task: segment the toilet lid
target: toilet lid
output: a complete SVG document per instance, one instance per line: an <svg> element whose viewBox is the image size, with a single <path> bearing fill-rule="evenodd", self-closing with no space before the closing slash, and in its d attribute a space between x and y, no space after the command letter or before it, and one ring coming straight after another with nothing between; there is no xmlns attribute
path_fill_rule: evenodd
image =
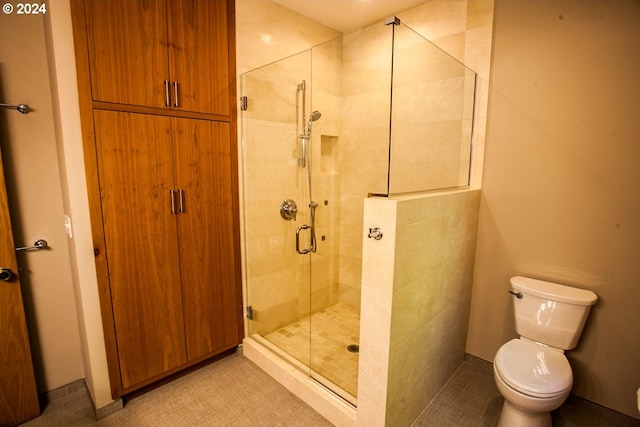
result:
<svg viewBox="0 0 640 427"><path fill-rule="evenodd" d="M552 397L567 391L572 387L573 378L571 368L568 361L563 353L548 348L538 344L520 339L513 339L501 347L496 354L494 364L499 375L509 386L524 394L535 397Z"/></svg>

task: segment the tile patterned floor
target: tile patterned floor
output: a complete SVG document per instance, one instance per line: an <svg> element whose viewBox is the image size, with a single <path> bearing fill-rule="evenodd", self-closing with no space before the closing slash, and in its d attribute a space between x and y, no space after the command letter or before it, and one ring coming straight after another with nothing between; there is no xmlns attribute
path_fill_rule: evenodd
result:
<svg viewBox="0 0 640 427"><path fill-rule="evenodd" d="M210 427L332 427L331 423L282 386L245 357L234 354L128 401L124 408L96 422L87 390L82 380L48 394L49 398L41 416L22 425L26 427Z"/></svg>
<svg viewBox="0 0 640 427"><path fill-rule="evenodd" d="M497 424L503 404L503 399L496 387L493 377L493 367L492 363L467 355L466 360L411 427L493 427ZM588 401L572 394L562 406L551 413L553 427L640 427L640 420L624 415Z"/></svg>
<svg viewBox="0 0 640 427"><path fill-rule="evenodd" d="M25 424L24 427L47 427L51 426L86 427L95 426L102 427L143 426L164 427L216 426L233 427L330 427L330 423L244 357L233 355L200 369L128 402L123 409L99 421L95 420L89 398L82 380L49 393L49 402L41 416ZM491 363L469 356L450 380L415 422L412 427L494 427L500 414L502 399L493 380ZM553 427L640 427L640 419L627 416L572 395L562 407L552 413Z"/></svg>
<svg viewBox="0 0 640 427"><path fill-rule="evenodd" d="M359 343L359 313L354 309L344 304L336 304L266 335L265 338L284 351L354 397L357 395L358 353L349 352L347 346Z"/></svg>

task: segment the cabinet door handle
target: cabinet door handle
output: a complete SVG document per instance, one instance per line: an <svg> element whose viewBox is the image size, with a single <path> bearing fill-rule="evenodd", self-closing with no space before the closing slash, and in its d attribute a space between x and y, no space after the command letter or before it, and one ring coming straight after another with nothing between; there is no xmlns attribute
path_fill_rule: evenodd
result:
<svg viewBox="0 0 640 427"><path fill-rule="evenodd" d="M178 96L178 85L177 81L175 81L173 82L174 94L174 107L179 107Z"/></svg>
<svg viewBox="0 0 640 427"><path fill-rule="evenodd" d="M185 212L184 208L183 193L184 193L182 189L179 189L178 192L178 211L179 213L183 213Z"/></svg>
<svg viewBox="0 0 640 427"><path fill-rule="evenodd" d="M169 107L170 105L170 96L169 81L167 80L164 81L165 93L165 106Z"/></svg>
<svg viewBox="0 0 640 427"><path fill-rule="evenodd" d="M175 190L169 190L170 198L170 204L171 208L170 210L171 214L176 214L175 199Z"/></svg>

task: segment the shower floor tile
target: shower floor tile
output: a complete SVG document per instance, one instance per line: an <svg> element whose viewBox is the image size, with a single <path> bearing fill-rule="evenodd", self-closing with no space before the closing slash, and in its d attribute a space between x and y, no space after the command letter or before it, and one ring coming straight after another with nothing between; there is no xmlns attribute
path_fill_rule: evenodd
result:
<svg viewBox="0 0 640 427"><path fill-rule="evenodd" d="M344 304L336 304L281 328L264 336L269 341L325 378L355 397L357 393L358 365L358 353L351 352L346 348L350 345L359 343L359 312L351 307Z"/></svg>

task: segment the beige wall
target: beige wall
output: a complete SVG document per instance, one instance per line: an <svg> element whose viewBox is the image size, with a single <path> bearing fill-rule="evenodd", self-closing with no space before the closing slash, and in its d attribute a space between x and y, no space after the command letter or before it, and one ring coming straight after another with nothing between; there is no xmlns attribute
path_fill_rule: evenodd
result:
<svg viewBox="0 0 640 427"><path fill-rule="evenodd" d="M248 71L279 60L310 48L315 45L332 39L339 36L338 32L288 9L269 1L261 0L236 0L236 32L237 72L238 76Z"/></svg>
<svg viewBox="0 0 640 427"><path fill-rule="evenodd" d="M61 180L64 211L71 219L73 227L73 238L68 239L68 243L80 335L82 360L86 384L99 417L120 404L121 400L112 405L111 389L109 380L93 250L84 164L84 158L79 113L78 94L70 6L69 0L57 0L48 4L45 22L45 36L47 44L48 63L50 75L55 129Z"/></svg>
<svg viewBox="0 0 640 427"><path fill-rule="evenodd" d="M574 392L588 399L638 418L635 393L640 384L640 265L638 261L640 253L640 142L640 3L636 0L603 1L561 0L522 1L496 0L491 90L474 289L467 352L491 361L500 345L515 336L508 291L509 277L517 274L533 276L593 290L601 297L591 314L578 348L568 354L575 375Z"/></svg>
<svg viewBox="0 0 640 427"><path fill-rule="evenodd" d="M19 254L18 259L37 383L39 392L51 390L84 377L70 260L64 226L62 192L57 156L56 142L44 32L44 21L42 15L8 15L1 13L0 21L0 103L26 103L34 109L30 114L23 115L14 110L0 110L0 134L12 219L12 226L17 246L32 245L36 239L42 238L48 241L50 250L27 252Z"/></svg>

